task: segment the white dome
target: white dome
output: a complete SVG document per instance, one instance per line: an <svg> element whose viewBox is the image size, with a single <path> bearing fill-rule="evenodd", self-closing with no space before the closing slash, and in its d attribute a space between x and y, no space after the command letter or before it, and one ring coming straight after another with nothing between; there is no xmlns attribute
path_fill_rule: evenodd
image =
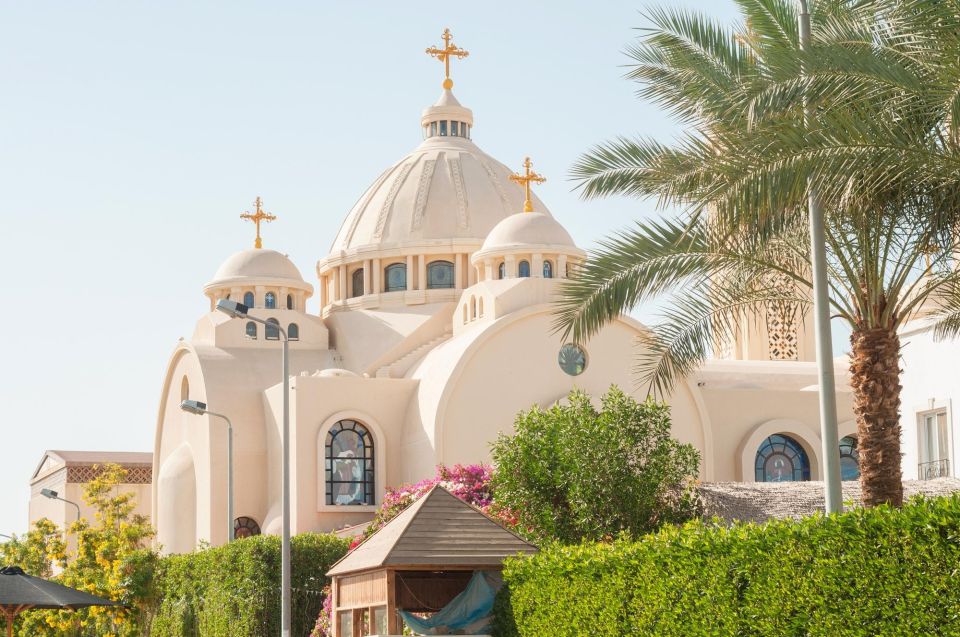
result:
<svg viewBox="0 0 960 637"><path fill-rule="evenodd" d="M535 247L540 251L571 253L580 253L572 238L562 225L551 216L541 212L520 212L511 215L496 225L488 235L481 248L475 255L475 259L497 253L514 252Z"/></svg>
<svg viewBox="0 0 960 637"><path fill-rule="evenodd" d="M205 289L243 285L267 284L287 286L292 288L312 290L312 286L306 283L298 269L287 256L273 250L252 248L235 253L221 265L210 282L206 285Z"/></svg>
<svg viewBox="0 0 960 637"><path fill-rule="evenodd" d="M425 243L432 241L473 240L479 245L499 221L522 209L525 190L509 180L512 170L483 152L465 136L430 136L416 149L382 174L362 196L347 216L331 248L331 256L364 247L384 248ZM443 117L472 123L472 115L447 90L437 104L424 112L423 124ZM534 204L538 210L547 210L535 197Z"/></svg>

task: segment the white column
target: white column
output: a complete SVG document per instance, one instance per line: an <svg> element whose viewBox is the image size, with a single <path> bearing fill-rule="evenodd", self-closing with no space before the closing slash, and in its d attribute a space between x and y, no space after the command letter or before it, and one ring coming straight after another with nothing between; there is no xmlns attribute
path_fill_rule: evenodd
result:
<svg viewBox="0 0 960 637"><path fill-rule="evenodd" d="M347 287L347 266L345 264L338 267L338 277L339 289L338 300L342 301L349 297L349 293Z"/></svg>
<svg viewBox="0 0 960 637"><path fill-rule="evenodd" d="M543 254L534 254L532 261L532 269L531 276L534 278L542 278L543 274Z"/></svg>
<svg viewBox="0 0 960 637"><path fill-rule="evenodd" d="M372 259L372 278L373 286L371 293L379 294L382 290L381 279L381 263L379 258Z"/></svg>
<svg viewBox="0 0 960 637"><path fill-rule="evenodd" d="M418 290L426 290L426 258L424 254L420 254L418 257Z"/></svg>
<svg viewBox="0 0 960 637"><path fill-rule="evenodd" d="M255 300L254 306L261 308L265 306L265 286L255 286Z"/></svg>
<svg viewBox="0 0 960 637"><path fill-rule="evenodd" d="M371 260L368 259L363 262L363 291L364 295L370 294L372 292L370 284L371 282Z"/></svg>
<svg viewBox="0 0 960 637"><path fill-rule="evenodd" d="M328 303L328 294L329 290L328 286L329 284L327 276L322 276L319 283L320 301L321 311Z"/></svg>
<svg viewBox="0 0 960 637"><path fill-rule="evenodd" d="M495 278L493 260L488 258L484 260L483 264L484 272L483 276L483 280L492 280Z"/></svg>
<svg viewBox="0 0 960 637"><path fill-rule="evenodd" d="M473 286L477 281L479 273L479 268L474 266L471 262L469 255L465 255L465 261L467 265L468 273L468 279L467 283L468 287Z"/></svg>
<svg viewBox="0 0 960 637"><path fill-rule="evenodd" d="M289 293L289 289L286 287L280 287L279 290L279 297L277 307L280 309L287 309L287 297Z"/></svg>
<svg viewBox="0 0 960 637"><path fill-rule="evenodd" d="M517 263L515 255L507 255L505 258L505 278L517 278L518 274L517 269Z"/></svg>
<svg viewBox="0 0 960 637"><path fill-rule="evenodd" d="M559 255L557 258L557 270L553 275L557 278L566 278L567 260L566 255Z"/></svg>
<svg viewBox="0 0 960 637"><path fill-rule="evenodd" d="M406 289L411 292L414 288L414 259L413 255L408 255L407 258L406 270L407 280L407 285Z"/></svg>
<svg viewBox="0 0 960 637"><path fill-rule="evenodd" d="M463 289L462 272L462 267L461 262L464 255L460 254L454 254L454 276L455 282L454 289L458 290Z"/></svg>

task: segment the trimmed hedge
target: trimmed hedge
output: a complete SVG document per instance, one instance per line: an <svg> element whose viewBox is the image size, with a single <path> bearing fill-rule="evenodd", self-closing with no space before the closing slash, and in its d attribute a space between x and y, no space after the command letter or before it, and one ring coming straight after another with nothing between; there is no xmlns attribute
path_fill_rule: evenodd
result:
<svg viewBox="0 0 960 637"><path fill-rule="evenodd" d="M874 635L960 635L960 496L930 500L916 499L899 510L883 507L827 517L819 515L800 521L783 521L726 528L716 523L694 522L633 541L550 547L534 557L509 559L505 569L505 586L496 602L497 626L500 637L657 635L682 636L701 635L823 637Z"/></svg>
<svg viewBox="0 0 960 637"><path fill-rule="evenodd" d="M157 606L146 634L156 637L258 637L280 633L280 537L262 535L187 554L167 556L161 560L155 579ZM292 626L294 635L308 635L314 627L323 602L322 589L329 582L325 575L330 566L347 552L349 541L335 536L306 533L292 537Z"/></svg>

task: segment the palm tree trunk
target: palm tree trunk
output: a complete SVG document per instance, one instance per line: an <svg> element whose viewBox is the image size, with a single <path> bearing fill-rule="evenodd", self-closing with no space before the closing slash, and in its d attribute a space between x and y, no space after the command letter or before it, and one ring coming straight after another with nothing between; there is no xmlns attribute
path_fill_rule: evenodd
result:
<svg viewBox="0 0 960 637"><path fill-rule="evenodd" d="M899 507L903 499L902 487L899 413L901 393L899 360L900 342L896 331L884 328L872 328L863 330L855 330L851 336L852 346L850 368L854 402L853 407L857 422L857 448L859 456L860 478L864 506L871 507L886 503Z"/></svg>

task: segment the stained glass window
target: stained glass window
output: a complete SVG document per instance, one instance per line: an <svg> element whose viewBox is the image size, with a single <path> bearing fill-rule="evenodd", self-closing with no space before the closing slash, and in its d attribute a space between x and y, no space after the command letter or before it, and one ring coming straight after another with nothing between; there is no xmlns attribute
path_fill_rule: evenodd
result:
<svg viewBox="0 0 960 637"><path fill-rule="evenodd" d="M857 448L857 441L856 437L851 435L843 438L839 441L840 453L840 460L841 480L858 480L860 475L859 464L859 460Z"/></svg>
<svg viewBox="0 0 960 637"><path fill-rule="evenodd" d="M246 332L246 336L252 339L257 339L257 331L258 331L256 323L252 321L248 321L245 328Z"/></svg>
<svg viewBox="0 0 960 637"><path fill-rule="evenodd" d="M440 126L439 131L440 136L447 136L448 121L444 120L439 121Z"/></svg>
<svg viewBox="0 0 960 637"><path fill-rule="evenodd" d="M290 323L287 330L287 335L289 340L299 340L299 329L298 324L294 323Z"/></svg>
<svg viewBox="0 0 960 637"><path fill-rule="evenodd" d="M571 376L576 376L582 374L587 365L587 359L585 351L575 344L568 343L562 346L558 355L558 363L561 369L567 374Z"/></svg>
<svg viewBox="0 0 960 637"><path fill-rule="evenodd" d="M326 436L325 451L326 503L333 505L375 505L374 447L371 434L361 423L351 420L342 420L335 423Z"/></svg>
<svg viewBox="0 0 960 637"><path fill-rule="evenodd" d="M387 266L385 270L386 292L405 290L407 287L407 279L406 264L398 263Z"/></svg>
<svg viewBox="0 0 960 637"><path fill-rule="evenodd" d="M276 309L276 295L272 292L267 292L265 296L265 308L270 309Z"/></svg>
<svg viewBox="0 0 960 637"><path fill-rule="evenodd" d="M457 121L451 121L451 135L454 136L459 136L459 122Z"/></svg>
<svg viewBox="0 0 960 637"><path fill-rule="evenodd" d="M364 271L362 267L353 272L352 277L352 290L351 297L358 297L364 295Z"/></svg>
<svg viewBox="0 0 960 637"><path fill-rule="evenodd" d="M250 517L238 517L234 522L234 538L237 539L255 536L261 534L261 529L258 523Z"/></svg>
<svg viewBox="0 0 960 637"><path fill-rule="evenodd" d="M433 261L427 266L428 283L427 285L428 289L451 288L455 288L454 277L454 263L447 261Z"/></svg>
<svg viewBox="0 0 960 637"><path fill-rule="evenodd" d="M268 340L279 340L279 322L276 318L267 319L267 325L265 325L265 338Z"/></svg>
<svg viewBox="0 0 960 637"><path fill-rule="evenodd" d="M543 278L553 278L553 266L550 260L545 260L543 263Z"/></svg>
<svg viewBox="0 0 960 637"><path fill-rule="evenodd" d="M249 308L254 307L255 303L255 298L253 292L245 292L243 299L243 304Z"/></svg>
<svg viewBox="0 0 960 637"><path fill-rule="evenodd" d="M519 263L519 267L518 269L519 273L519 277L530 277L530 266L529 262L525 260L521 260Z"/></svg>
<svg viewBox="0 0 960 637"><path fill-rule="evenodd" d="M790 437L782 434L774 434L764 440L757 451L755 463L755 479L759 482L810 481L810 464L806 451L797 441Z"/></svg>

